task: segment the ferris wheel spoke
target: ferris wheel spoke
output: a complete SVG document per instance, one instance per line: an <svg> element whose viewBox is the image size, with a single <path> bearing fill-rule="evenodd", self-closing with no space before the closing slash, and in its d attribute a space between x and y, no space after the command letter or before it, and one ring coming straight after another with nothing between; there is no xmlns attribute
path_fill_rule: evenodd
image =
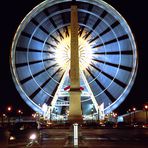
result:
<svg viewBox="0 0 148 148"><path fill-rule="evenodd" d="M45 42L45 44L54 48L56 48L56 46L52 44L47 42L48 41L44 42L44 40L42 40L34 36L32 38L32 35L26 32L22 32L21 35L26 37L31 38L31 39L44 44Z"/></svg>
<svg viewBox="0 0 148 148"><path fill-rule="evenodd" d="M53 19L54 18L51 18L49 19L52 24L56 29L57 27L57 26ZM57 29L57 31L59 35L63 40L64 38L59 29Z"/></svg>
<svg viewBox="0 0 148 148"><path fill-rule="evenodd" d="M95 52L92 54L103 55L108 55L106 54L111 55L120 55L118 54L125 55L123 54L128 55L133 55L133 51L131 50L123 50L121 51L117 51L103 52Z"/></svg>
<svg viewBox="0 0 148 148"><path fill-rule="evenodd" d="M131 72L132 71L132 67L130 67L122 65L112 63L104 61L103 61L96 59L91 59L94 61L108 65L114 67L118 68Z"/></svg>
<svg viewBox="0 0 148 148"><path fill-rule="evenodd" d="M42 103L40 105L42 105L44 103L51 104L51 102L54 96L55 92L57 89L59 85L59 83L60 83L62 78L64 74L64 71L63 74L62 74L58 84L54 85L52 85L53 89L51 91L50 89L50 94L52 95L47 95L46 90L45 91L43 87L35 96L32 100L36 102L40 102L41 102ZM40 100L40 94L44 94L45 97L41 99L44 100L42 102ZM46 87L45 85L44 87ZM49 93L49 90L48 91Z"/></svg>
<svg viewBox="0 0 148 148"><path fill-rule="evenodd" d="M30 38L34 40L39 42L44 43L44 40L41 40L41 39L31 35L32 34L30 34L26 32L22 32L21 35L29 38L30 40ZM48 44L48 43L47 42L47 44Z"/></svg>
<svg viewBox="0 0 148 148"><path fill-rule="evenodd" d="M36 22L38 21L33 18L31 21L34 25L39 26L39 28L47 35L49 34L49 30L48 32L43 26L41 26L39 22Z"/></svg>
<svg viewBox="0 0 148 148"><path fill-rule="evenodd" d="M23 84L30 80L34 77L34 78L43 73L46 72L51 68L57 66L57 62L56 64L54 64L48 67L47 68L40 71L36 73L35 73L32 75L24 79L20 80L20 83Z"/></svg>
<svg viewBox="0 0 148 148"><path fill-rule="evenodd" d="M93 31L94 30L95 30L98 25L100 24L103 19L108 13L104 10L98 19L95 23L92 28L92 30L89 31L84 37L86 40L88 38Z"/></svg>
<svg viewBox="0 0 148 148"><path fill-rule="evenodd" d="M115 38L109 41L107 41L104 43L103 43L93 46L93 48L98 48L105 45L111 44L118 41L124 40L128 38L129 38L127 34L125 35L123 35L117 38Z"/></svg>
<svg viewBox="0 0 148 148"><path fill-rule="evenodd" d="M97 35L97 36L90 40L89 43L92 43L101 37Z"/></svg>
<svg viewBox="0 0 148 148"><path fill-rule="evenodd" d="M66 17L63 12L62 14L61 12L61 17L64 25L65 24L67 23ZM69 34L68 26L66 26L65 25L64 30L66 37L70 35ZM62 5L60 6L58 5L59 10L63 10L64 9Z"/></svg>
<svg viewBox="0 0 148 148"><path fill-rule="evenodd" d="M90 14L91 13L87 13L85 18L83 24L86 24L88 21ZM85 27L83 25L80 29L79 33L80 37L83 33ZM93 5L89 5L87 11L89 11L87 12L92 11L93 7Z"/></svg>
<svg viewBox="0 0 148 148"><path fill-rule="evenodd" d="M69 36L68 26L63 27L65 28L64 32L65 32L66 37L70 37Z"/></svg>
<svg viewBox="0 0 148 148"><path fill-rule="evenodd" d="M30 99L31 97L32 99L38 94L42 87L43 88L52 78L53 77L62 69L60 67L56 72L43 83L37 90L30 95Z"/></svg>
<svg viewBox="0 0 148 148"><path fill-rule="evenodd" d="M59 84L57 85L56 86L51 94L51 95L47 102L46 103L51 105L51 102L56 102L58 100L55 101L54 99L56 95L56 93L58 89L59 85L60 87L60 83L63 83L61 82L64 76L65 72L64 71L59 81L58 82ZM54 97L51 98L52 95Z"/></svg>
<svg viewBox="0 0 148 148"><path fill-rule="evenodd" d="M16 65L17 69L19 67L23 67L27 65L28 65L28 62L30 66L31 65L44 62L48 61L52 61L56 59L54 58L49 58L47 59L39 60L35 61L31 61L24 63L17 63Z"/></svg>
<svg viewBox="0 0 148 148"><path fill-rule="evenodd" d="M100 72L112 81L113 81L119 85L124 88L126 87L126 84L122 82L114 77L108 74L102 70L101 70L97 67L91 64L91 66L95 69Z"/></svg>
<svg viewBox="0 0 148 148"><path fill-rule="evenodd" d="M97 79L95 77L88 69L87 70L91 76L99 86L102 90L102 92L104 92L109 98L113 103L116 99L113 97L113 96L105 87L105 85L104 87L102 83L101 85L101 82Z"/></svg>
<svg viewBox="0 0 148 148"><path fill-rule="evenodd" d="M49 18L49 20L54 27L55 28L57 28L57 26L53 19L54 18ZM64 38L59 29L57 29L57 31L59 35L63 40ZM44 13L48 18L49 15L49 13L46 8L44 11Z"/></svg>
<svg viewBox="0 0 148 148"><path fill-rule="evenodd" d="M52 35L49 36L53 39L54 39L54 41L58 44L60 42L57 38Z"/></svg>
<svg viewBox="0 0 148 148"><path fill-rule="evenodd" d="M99 36L102 36L106 34L116 27L116 26L120 25L119 21L116 21L112 24L101 33L100 34Z"/></svg>
<svg viewBox="0 0 148 148"><path fill-rule="evenodd" d="M114 28L119 25L120 25L119 21L115 21L113 24L108 27L101 33L89 41L89 43L92 43L98 39L102 36L109 32Z"/></svg>
<svg viewBox="0 0 148 148"><path fill-rule="evenodd" d="M45 53L54 54L55 52L47 50L36 49L32 49L30 47L28 53L31 52ZM23 47L17 47L16 50L17 51L27 52L28 49Z"/></svg>

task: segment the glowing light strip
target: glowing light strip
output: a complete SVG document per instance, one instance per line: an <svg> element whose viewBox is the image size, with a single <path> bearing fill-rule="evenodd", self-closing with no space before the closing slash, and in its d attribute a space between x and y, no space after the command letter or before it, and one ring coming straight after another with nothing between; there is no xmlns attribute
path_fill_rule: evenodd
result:
<svg viewBox="0 0 148 148"><path fill-rule="evenodd" d="M84 74L82 70L79 72L81 72L82 78L89 93L92 101L97 112L98 114L98 108L99 110L98 104L96 100L90 87L87 80L86 79Z"/></svg>
<svg viewBox="0 0 148 148"><path fill-rule="evenodd" d="M58 94L60 91L63 85L67 75L68 75L69 70L69 66L68 66L61 81L59 85L55 94L51 103L52 109L53 111L53 107L54 108L57 101L59 95Z"/></svg>

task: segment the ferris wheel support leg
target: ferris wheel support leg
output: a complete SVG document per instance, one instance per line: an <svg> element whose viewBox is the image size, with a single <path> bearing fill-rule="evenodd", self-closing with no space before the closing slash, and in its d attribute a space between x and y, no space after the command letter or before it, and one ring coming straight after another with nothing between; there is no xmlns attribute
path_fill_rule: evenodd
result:
<svg viewBox="0 0 148 148"><path fill-rule="evenodd" d="M58 97L60 95L58 95L63 85L67 75L68 75L69 69L69 65L67 69L68 70L66 70L62 79L58 87L53 99L51 103L51 113L56 105L56 101L57 103Z"/></svg>

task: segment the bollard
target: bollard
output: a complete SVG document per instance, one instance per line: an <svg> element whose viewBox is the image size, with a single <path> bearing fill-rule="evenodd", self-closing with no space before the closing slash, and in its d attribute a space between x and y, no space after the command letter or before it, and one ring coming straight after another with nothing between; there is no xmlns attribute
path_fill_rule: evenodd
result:
<svg viewBox="0 0 148 148"><path fill-rule="evenodd" d="M73 124L74 128L74 140L73 138L74 142L74 146L75 148L78 147L78 123L75 123Z"/></svg>

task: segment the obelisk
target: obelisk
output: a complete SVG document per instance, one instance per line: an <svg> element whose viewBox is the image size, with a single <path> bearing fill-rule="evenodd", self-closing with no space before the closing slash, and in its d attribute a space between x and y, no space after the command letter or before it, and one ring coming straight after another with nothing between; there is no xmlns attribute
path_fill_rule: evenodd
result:
<svg viewBox="0 0 148 148"><path fill-rule="evenodd" d="M77 7L76 5L72 5L71 8L71 22L70 26L71 34L71 53L70 70L70 89L69 94L70 92L70 101L69 112L69 116L68 118L69 122L78 122L76 123L82 122L82 117L81 100L80 82L80 78L79 61L79 56L78 39L78 26L79 28L78 21L78 12Z"/></svg>

